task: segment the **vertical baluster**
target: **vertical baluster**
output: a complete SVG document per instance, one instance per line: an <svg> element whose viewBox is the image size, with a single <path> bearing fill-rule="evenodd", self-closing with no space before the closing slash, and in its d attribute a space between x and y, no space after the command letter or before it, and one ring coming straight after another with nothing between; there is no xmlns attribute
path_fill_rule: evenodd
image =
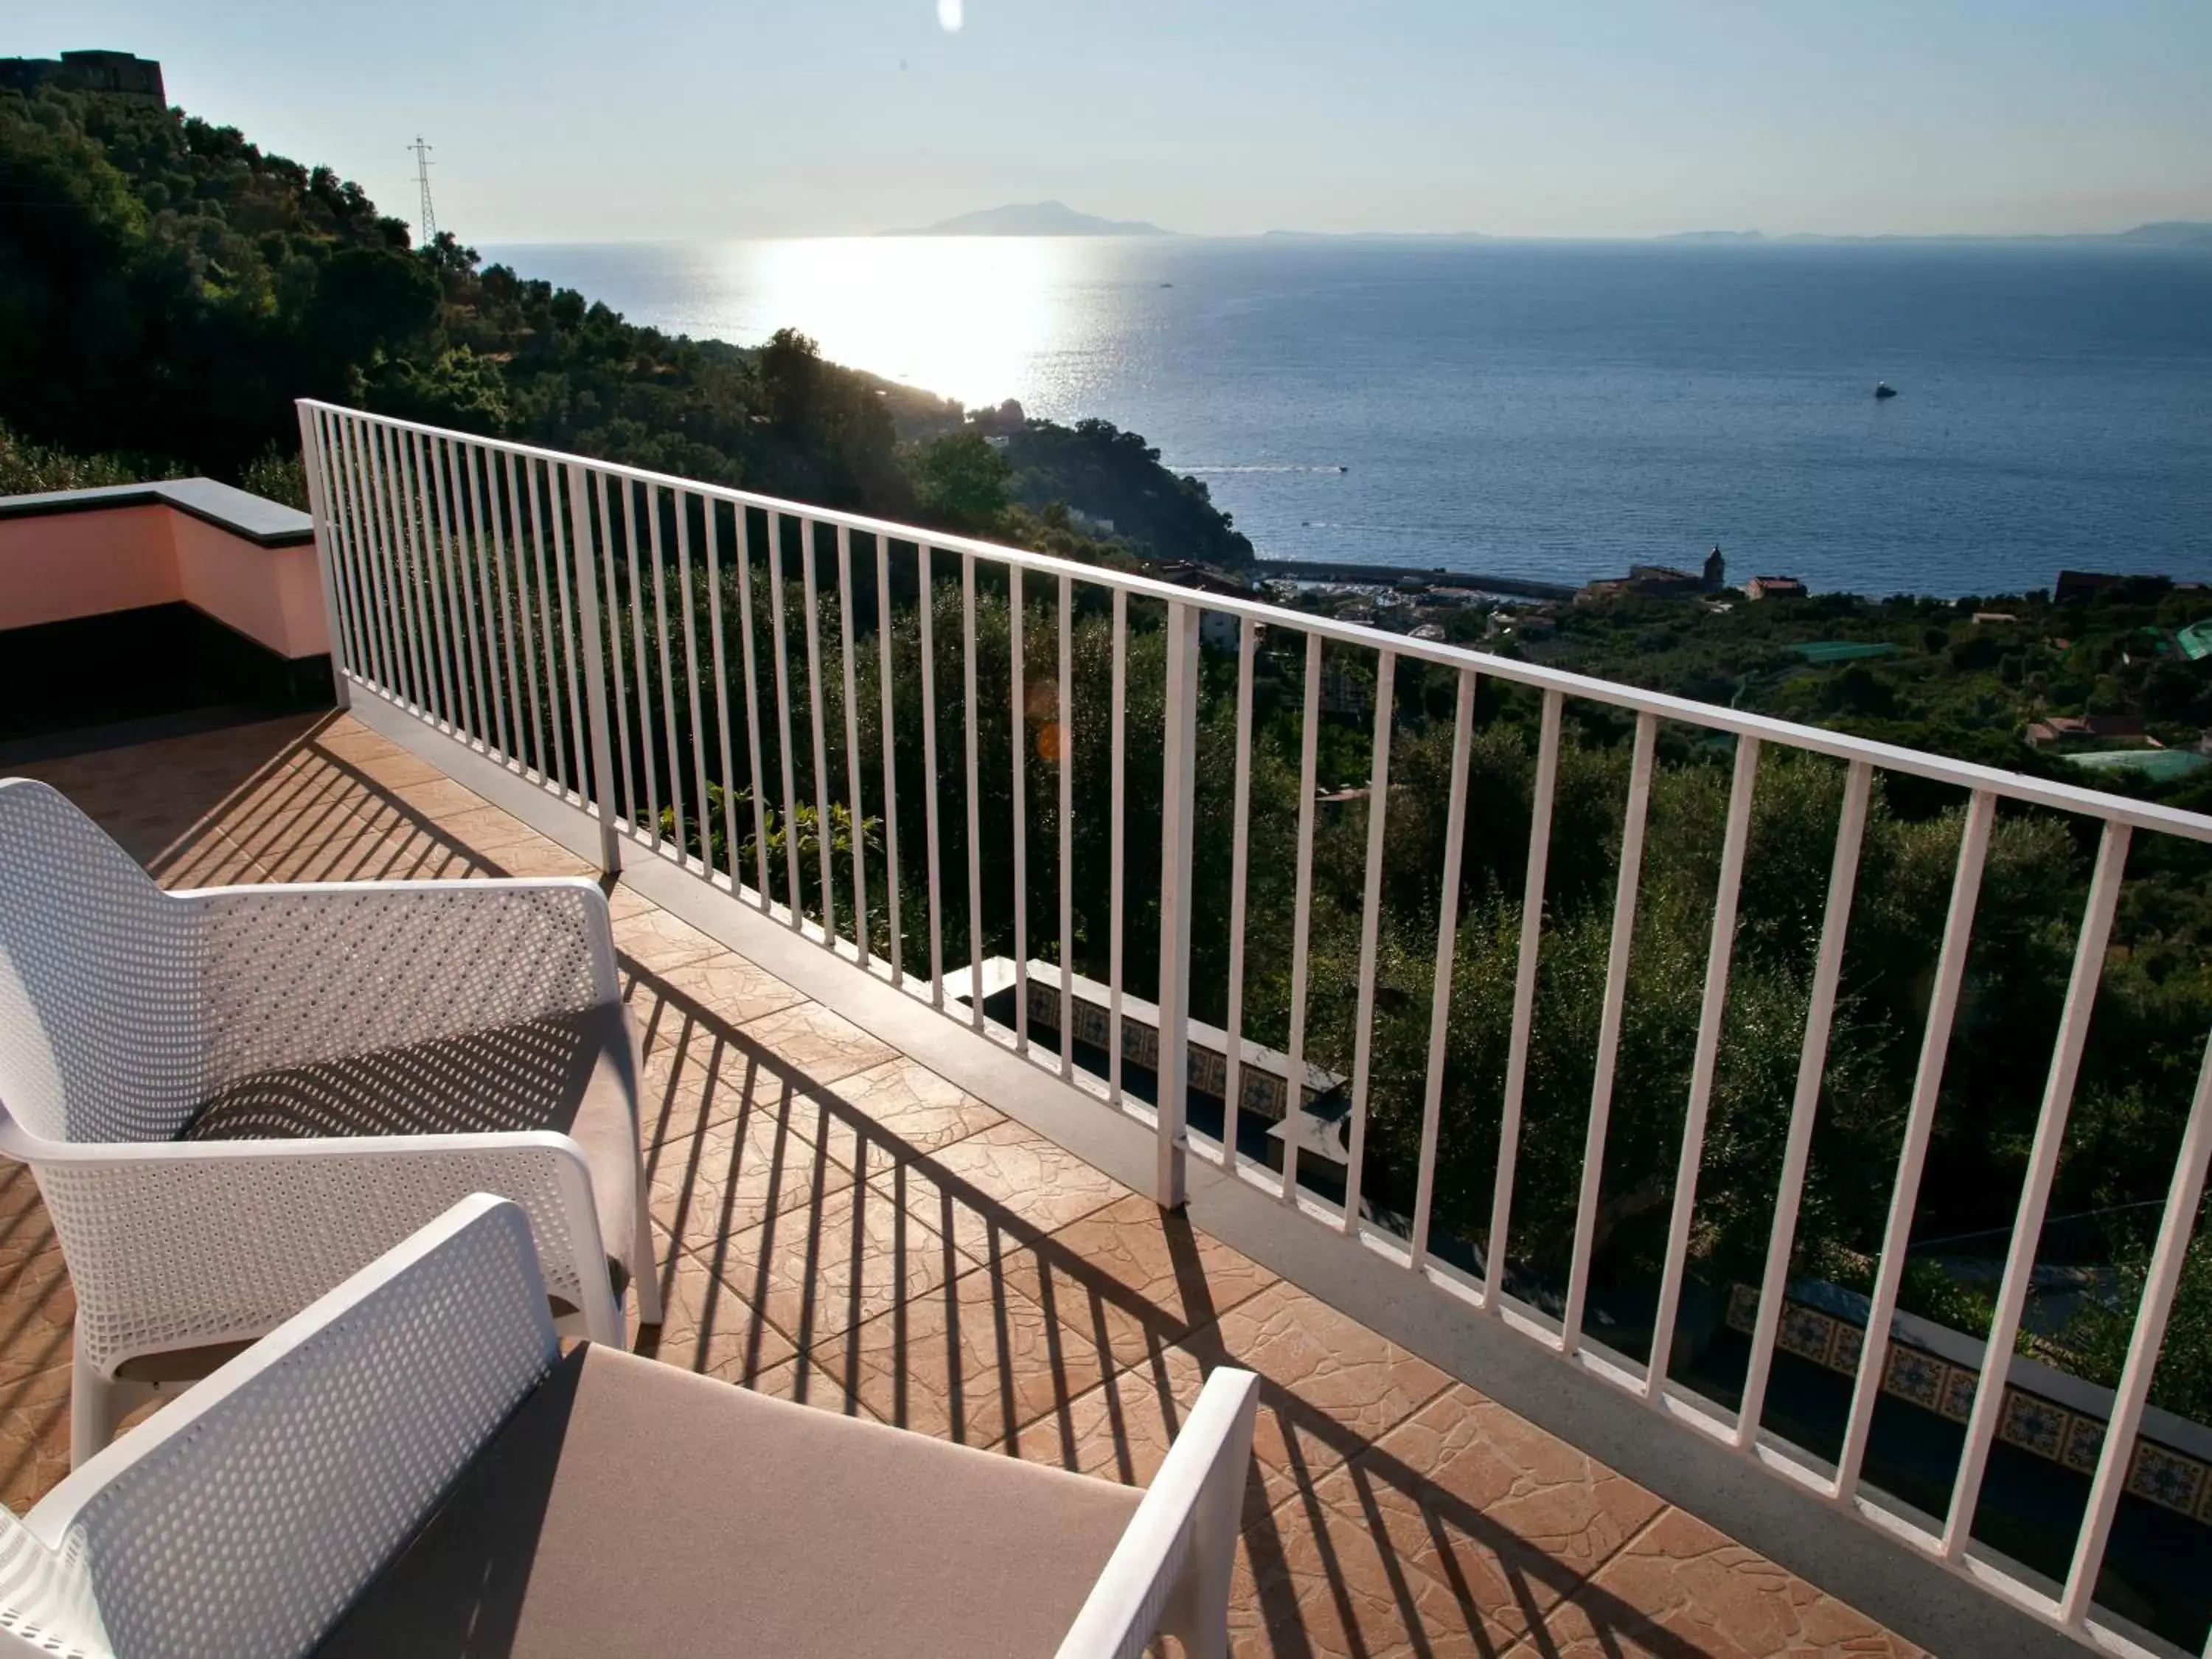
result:
<svg viewBox="0 0 2212 1659"><path fill-rule="evenodd" d="M750 516L741 503L735 507L736 557L748 747L759 903L764 914L770 910L769 849L765 800L766 788L760 740L762 728L758 706L756 630L751 595L751 562L750 553Z"/></svg>
<svg viewBox="0 0 2212 1659"><path fill-rule="evenodd" d="M1970 797L1923 1036L1862 1348L1845 1433L1838 1459L1834 1501L1849 1504L1855 1493L1886 1364L1888 1342L1966 961L1996 805L1995 795L1978 789Z"/></svg>
<svg viewBox="0 0 2212 1659"><path fill-rule="evenodd" d="M414 586L401 527L396 475L398 450L386 428L377 422L367 426L376 508L381 523L394 647L398 656L402 696L417 716L429 721L436 719L424 686L420 633L413 614Z"/></svg>
<svg viewBox="0 0 2212 1659"><path fill-rule="evenodd" d="M558 636L567 685L568 720L568 763L577 799L587 809L611 798L611 782L604 766L596 778L587 778L587 769L599 763L592 742L592 728L586 724L578 661L580 642L572 601L572 565L562 526L561 476L549 461L543 467L545 516L550 520L550 539L544 542L555 572L560 606ZM575 499L577 491L586 487L578 469L569 468L571 509L577 544L573 578L577 595L597 587L590 561L591 527L588 507ZM598 673L601 641L595 631L588 641L594 674ZM534 525L538 509L538 465L531 463ZM597 599L586 617L594 616ZM602 519L602 537L605 539L606 526Z"/></svg>
<svg viewBox="0 0 2212 1659"><path fill-rule="evenodd" d="M2130 1472L2145 1405L2205 1189L2209 1161L2212 1161L2212 1044L2208 1044L2145 1279L2126 1356L2058 1611L2062 1622L2076 1630L2087 1613L2122 1491Z"/></svg>
<svg viewBox="0 0 2212 1659"><path fill-rule="evenodd" d="M654 618L662 695L663 732L666 746L668 799L674 849L680 866L687 837L683 784L684 769L674 695L670 631L665 605L665 570L659 485L645 484ZM660 834L658 813L652 826L656 841ZM640 678L643 682L644 670L641 665Z"/></svg>
<svg viewBox="0 0 2212 1659"><path fill-rule="evenodd" d="M588 721L586 732L592 778L591 796L596 798L601 842L600 867L610 877L620 870L620 844L616 792L611 779L612 759L606 678L599 645L602 636L599 599L589 548L592 534L588 483L582 469L572 463L564 467L575 549L574 559L582 639L590 645L584 665ZM561 516L557 496L551 503L556 554L561 547ZM560 552L559 563L566 569L570 559ZM648 1293L646 1317L654 1318ZM554 481L549 471L549 489Z"/></svg>
<svg viewBox="0 0 2212 1659"><path fill-rule="evenodd" d="M784 591L782 514L771 511L769 516L769 589L775 684L777 703L780 763L790 926L803 933L805 917L803 901L788 668L789 653Z"/></svg>
<svg viewBox="0 0 2212 1659"><path fill-rule="evenodd" d="M1199 690L1198 609L1178 599L1169 603L1163 787L1161 932L1160 946L1156 1200L1164 1208L1181 1207L1186 1197L1188 1008L1195 777L1196 710Z"/></svg>
<svg viewBox="0 0 2212 1659"><path fill-rule="evenodd" d="M873 536L878 598L878 643L879 672L880 738L884 814L887 923L891 984L898 988L903 981L903 945L897 831L897 804L893 686L895 673L889 541L880 531Z"/></svg>
<svg viewBox="0 0 2212 1659"><path fill-rule="evenodd" d="M1944 1558L1956 1562L1969 1539L1986 1463L2003 1407L2006 1380L2022 1316L2124 879L2131 830L2121 823L2105 823L2021 1195L1975 1394L1942 1543Z"/></svg>
<svg viewBox="0 0 2212 1659"><path fill-rule="evenodd" d="M357 507L363 521L371 584L376 599L375 618L380 638L385 686L404 709L413 702L406 652L406 634L394 569L392 545L386 519L376 428L358 420L349 420L349 443L354 450Z"/></svg>
<svg viewBox="0 0 2212 1659"><path fill-rule="evenodd" d="M620 480L630 616L636 750L646 803L643 827L649 842L657 843L660 834L660 809L657 767L654 761L648 659L643 624L645 601L635 511L637 483L626 477ZM633 799L625 811L635 811ZM618 705L627 702L617 693ZM613 588L610 574L611 604Z"/></svg>
<svg viewBox="0 0 2212 1659"><path fill-rule="evenodd" d="M1847 771L1823 925L1817 951L1804 1036L1751 1353L1734 1441L1740 1447L1748 1447L1757 1436L1787 1284L1787 1277L1827 1054L1835 1000L1853 899L1872 777L1871 763L1854 760Z"/></svg>
<svg viewBox="0 0 2212 1659"><path fill-rule="evenodd" d="M1386 649L1379 653L1369 801L1367 847L1354 1034L1354 1059L1349 1152L1342 1225L1348 1235L1358 1237L1372 1054L1373 1006L1388 799L1391 740L1394 724L1395 654Z"/></svg>
<svg viewBox="0 0 2212 1659"><path fill-rule="evenodd" d="M1569 1355L1577 1352L1585 1312L1617 1059L1632 944L1656 744L1656 717L1642 712L1637 720L1609 942L1607 969L1579 1191L1568 1291L1562 1322L1561 1346Z"/></svg>
<svg viewBox="0 0 2212 1659"><path fill-rule="evenodd" d="M1534 1000L1540 956L1550 830L1557 774L1563 696L1558 690L1547 690L1543 697L1516 966L1514 1012L1502 1106L1499 1148L1486 1250L1484 1306L1494 1313L1501 1308L1512 1199L1534 1012Z"/></svg>
<svg viewBox="0 0 2212 1659"><path fill-rule="evenodd" d="M330 508L321 432L314 409L304 403L297 403L295 412L301 436L303 479L306 487L320 589L323 596L335 708L343 711L349 704L348 672L349 641L342 614L340 557L336 516Z"/></svg>
<svg viewBox="0 0 2212 1659"><path fill-rule="evenodd" d="M1024 713L1025 678L1024 600L1022 569L1012 563L1007 569L1009 602L1011 714L1010 741L1011 770L1014 1006L1016 1053L1026 1054L1028 1047L1029 999L1027 903L1026 745Z"/></svg>
<svg viewBox="0 0 2212 1659"><path fill-rule="evenodd" d="M690 747L693 766L695 823L701 844L699 860L701 874L711 877L714 869L711 844L713 821L709 804L706 740L702 717L696 639L690 529L690 499L684 491L672 492L678 569L680 615L687 700L690 720ZM678 852L679 862L686 860L686 839L679 825ZM712 502L702 500L702 509L711 518Z"/></svg>
<svg viewBox="0 0 2212 1659"><path fill-rule="evenodd" d="M1689 1238L1724 1016L1759 748L1757 738L1739 735L1693 1064L1690 1093L1680 1152L1668 1237L1650 1358L1643 1390L1646 1398L1656 1400L1664 1389L1687 1257Z"/></svg>
<svg viewBox="0 0 2212 1659"><path fill-rule="evenodd" d="M1073 579L1063 574L1060 579L1057 746L1059 769L1059 914L1061 982L1060 1019L1061 1075L1064 1079L1073 1076L1073 1028L1072 762L1074 732L1072 686Z"/></svg>
<svg viewBox="0 0 2212 1659"><path fill-rule="evenodd" d="M981 941L981 832L975 617L975 573L974 555L962 553L963 701L963 730L965 750L968 908L969 947L971 1023L980 1031L984 1023ZM1023 967L1017 952L1017 986L1022 985ZM1022 998L1017 994L1018 1022L1022 1018Z"/></svg>
<svg viewBox="0 0 2212 1659"><path fill-rule="evenodd" d="M940 836L939 824L937 733L933 635L933 552L927 542L917 544L919 574L919 629L924 746L924 791L927 892L929 917L929 961L932 1006L944 1009Z"/></svg>
<svg viewBox="0 0 2212 1659"><path fill-rule="evenodd" d="M333 410L328 417L337 501L344 520L352 590L356 603L356 627L362 674L387 696L396 696L396 689L382 653L383 609L374 580L374 549L363 504L362 465L352 437L352 423L343 414Z"/></svg>
<svg viewBox="0 0 2212 1659"><path fill-rule="evenodd" d="M800 523L802 580L806 620L807 669L819 875L822 890L823 945L834 952L836 940L831 837L827 776L828 769L821 676L818 580L816 567L817 526L813 520L803 518Z"/></svg>
<svg viewBox="0 0 2212 1659"><path fill-rule="evenodd" d="M1307 635L1301 745L1301 784L1297 846L1288 1064L1282 1139L1283 1174L1281 1197L1285 1204L1297 1205L1299 1139L1305 1105L1307 1070L1305 1054L1312 884L1313 836L1317 773L1317 744L1323 647L1318 633Z"/></svg>
<svg viewBox="0 0 2212 1659"><path fill-rule="evenodd" d="M1418 1163L1416 1198L1409 1243L1408 1267L1418 1274L1425 1268L1439 1144L1441 1100L1452 996L1463 848L1465 810L1476 684L1475 670L1463 667L1459 673L1451 777L1449 790L1430 1037L1425 1079L1423 1128Z"/></svg>
<svg viewBox="0 0 2212 1659"><path fill-rule="evenodd" d="M554 662L550 653L552 613L543 543L536 534L530 535L532 566L523 564L525 501L518 480L515 455L511 450L503 455L508 518L515 545L518 588L523 592L525 663L533 747L541 782L550 781L565 794L566 787L558 755L547 750L544 736L545 710L550 710L557 748L559 732ZM527 576L534 568L538 606L535 625L530 623ZM538 668L540 646L547 652L543 708ZM530 463L526 459L521 477L527 481Z"/></svg>
<svg viewBox="0 0 2212 1659"><path fill-rule="evenodd" d="M857 963L865 969L870 963L870 928L866 894L865 816L861 784L853 620L853 589L849 527L840 523L836 531L836 550L848 782L849 807L854 934Z"/></svg>
<svg viewBox="0 0 2212 1659"><path fill-rule="evenodd" d="M1112 592L1110 718L1110 735L1109 1099L1118 1107L1122 1098L1125 874L1125 724L1127 683L1127 591L1117 586Z"/></svg>
<svg viewBox="0 0 2212 1659"><path fill-rule="evenodd" d="M478 580L483 593L484 645L491 677L487 681L494 708L499 751L505 764L516 765L515 750L520 719L513 650L511 620L495 610L492 599L492 572L495 572L501 607L507 602L507 574L495 526L486 517L481 469L490 467L490 454L464 445L471 520L475 528L472 541ZM501 646L505 646L504 672L507 693L503 698L496 687L502 665ZM485 546L489 541L491 550L488 572ZM510 730L510 711L515 719ZM502 634L500 623L507 623Z"/></svg>
<svg viewBox="0 0 2212 1659"><path fill-rule="evenodd" d="M1244 964L1249 831L1249 797L1254 684L1258 626L1249 615L1240 617L1232 814L1232 854L1224 1087L1223 1164L1233 1174L1238 1168L1239 1117L1243 1085L1243 1033Z"/></svg>
<svg viewBox="0 0 2212 1659"><path fill-rule="evenodd" d="M740 847L735 814L735 781L731 737L721 578L720 572L720 504L713 497L702 497L706 594L708 605L709 634L723 797L726 864L733 896L741 895ZM740 503L733 507L741 528L744 508ZM710 833L703 837L710 848Z"/></svg>
<svg viewBox="0 0 2212 1659"><path fill-rule="evenodd" d="M453 529L447 540L460 600L459 619L465 624L466 651L458 653L457 667L467 673L474 721L472 733L480 750L490 751L495 744L495 723L487 704L491 696L491 682L487 673L478 629L476 587L471 586L472 575L480 585L483 571L460 477L467 464L458 442L448 441L442 445L444 477L450 510L447 516Z"/></svg>
<svg viewBox="0 0 2212 1659"><path fill-rule="evenodd" d="M343 649L348 667L357 680L374 678L367 641L365 595L362 586L356 523L352 516L346 467L341 447L341 426L334 412L303 406L303 413L313 426L314 454L322 468L319 498L330 523L334 568L343 573L341 626L344 631L343 644L333 643L334 679L341 679L337 653ZM349 687L341 683L337 686L341 708L349 706Z"/></svg>
<svg viewBox="0 0 2212 1659"><path fill-rule="evenodd" d="M436 511L433 497L433 468L426 459L422 434L410 428L405 434L412 470L413 496L409 520L416 537L417 559L424 590L422 599L429 620L428 638L433 643L436 684L442 721L449 734L465 739L466 714L456 690L456 677L452 665L445 615L446 595L440 576Z"/></svg>

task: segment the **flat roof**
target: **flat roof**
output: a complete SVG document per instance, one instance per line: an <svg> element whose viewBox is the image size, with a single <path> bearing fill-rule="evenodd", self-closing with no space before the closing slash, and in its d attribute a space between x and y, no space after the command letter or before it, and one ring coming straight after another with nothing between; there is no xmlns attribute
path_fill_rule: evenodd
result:
<svg viewBox="0 0 2212 1659"><path fill-rule="evenodd" d="M263 547L290 546L313 542L313 520L307 513L207 477L187 477L81 489L0 497L0 520L149 506L168 506Z"/></svg>

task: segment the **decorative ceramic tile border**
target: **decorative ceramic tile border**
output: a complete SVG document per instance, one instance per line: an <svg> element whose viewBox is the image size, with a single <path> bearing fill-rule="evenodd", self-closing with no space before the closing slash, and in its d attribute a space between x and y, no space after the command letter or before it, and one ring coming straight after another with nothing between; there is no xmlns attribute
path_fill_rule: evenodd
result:
<svg viewBox="0 0 2212 1659"><path fill-rule="evenodd" d="M1248 1064L1241 1069L1239 1111L1254 1112L1274 1121L1283 1117L1287 1091L1285 1079L1263 1067ZM1191 1087L1218 1097L1224 1093L1226 1081L1225 1055L1217 1050L1192 1042L1188 1050L1188 1076ZM1125 1017L1122 1025L1122 1058L1149 1069L1158 1070L1158 1033L1151 1024ZM1079 997L1073 1003L1076 1040L1100 1048L1109 1047L1110 1024L1107 1009ZM1060 988L1041 979L1028 981L1030 1023L1055 1029L1060 1017Z"/></svg>
<svg viewBox="0 0 2212 1659"><path fill-rule="evenodd" d="M2093 1474L2101 1453L2106 1425L2102 1419L2008 1384L1996 1434L1999 1439L2082 1474ZM1963 1425L1971 1413L1979 1373L1904 1341L1893 1339L1884 1364L1883 1392ZM2128 1475L2127 1490L2145 1500L2212 1527L2212 1465L2139 1436ZM1863 1342L1863 1327L1802 1303L1785 1302L1776 1339L1778 1348L1845 1376L1856 1376ZM1738 1283L1730 1287L1727 1324L1747 1335L1755 1334L1759 1296L1754 1286Z"/></svg>

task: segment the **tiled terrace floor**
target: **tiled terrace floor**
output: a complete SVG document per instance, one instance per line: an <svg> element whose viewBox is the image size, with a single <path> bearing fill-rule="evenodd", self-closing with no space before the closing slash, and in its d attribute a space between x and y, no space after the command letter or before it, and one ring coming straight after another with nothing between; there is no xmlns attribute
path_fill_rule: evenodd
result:
<svg viewBox="0 0 2212 1659"><path fill-rule="evenodd" d="M1232 1620L1239 1654L1311 1655L1899 1653L1917 1650L1863 1617L1036 1136L621 886L611 896L627 993L647 1046L646 1130L668 1320L641 1344L662 1359L782 1395L1131 1482L1148 1480L1210 1365L1235 1362L1267 1379ZM170 886L273 880L591 873L583 863L392 743L345 718L251 726L21 768L62 787ZM0 1497L20 1511L65 1472L70 1292L59 1253L26 1171L0 1173Z"/></svg>

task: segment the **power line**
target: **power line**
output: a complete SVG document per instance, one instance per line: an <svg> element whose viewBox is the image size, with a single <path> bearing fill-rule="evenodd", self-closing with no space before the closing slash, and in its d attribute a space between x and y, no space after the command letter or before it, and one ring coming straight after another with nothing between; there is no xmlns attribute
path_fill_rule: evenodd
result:
<svg viewBox="0 0 2212 1659"><path fill-rule="evenodd" d="M434 244L438 235L428 169L433 163L428 157L433 147L428 144L418 133L416 140L406 148L416 155L420 199L420 240L427 247Z"/></svg>

